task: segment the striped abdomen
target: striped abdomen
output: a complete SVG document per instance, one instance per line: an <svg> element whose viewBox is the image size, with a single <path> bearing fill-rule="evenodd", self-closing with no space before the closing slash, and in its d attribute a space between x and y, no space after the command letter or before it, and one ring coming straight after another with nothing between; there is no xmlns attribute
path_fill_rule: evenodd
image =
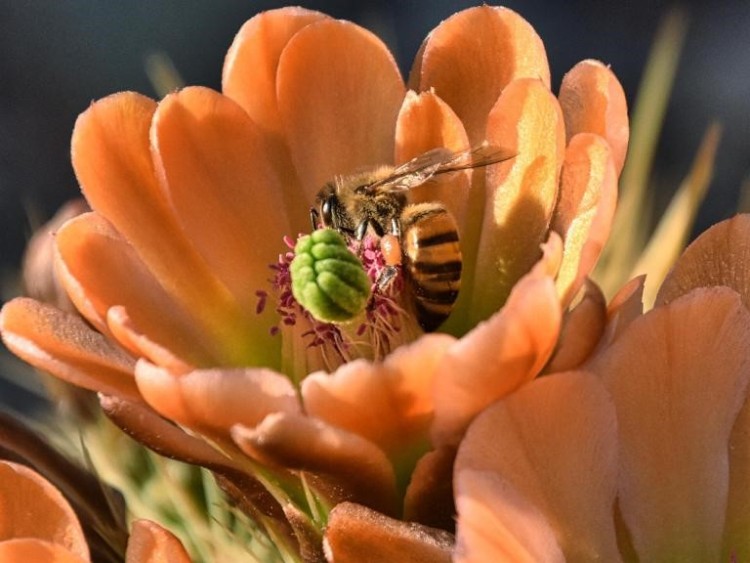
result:
<svg viewBox="0 0 750 563"><path fill-rule="evenodd" d="M425 203L408 206L401 215L403 264L414 298L418 322L425 331L434 331L448 316L452 309L460 288L462 265L462 259L456 222L452 216L442 205L434 203Z"/></svg>

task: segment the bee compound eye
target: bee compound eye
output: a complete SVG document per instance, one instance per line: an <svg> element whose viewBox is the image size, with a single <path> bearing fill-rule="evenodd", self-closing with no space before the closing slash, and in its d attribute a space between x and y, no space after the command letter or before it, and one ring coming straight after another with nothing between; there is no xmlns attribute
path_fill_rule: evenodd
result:
<svg viewBox="0 0 750 563"><path fill-rule="evenodd" d="M324 226L330 226L332 222L333 204L332 199L328 198L323 201L321 208L321 215Z"/></svg>

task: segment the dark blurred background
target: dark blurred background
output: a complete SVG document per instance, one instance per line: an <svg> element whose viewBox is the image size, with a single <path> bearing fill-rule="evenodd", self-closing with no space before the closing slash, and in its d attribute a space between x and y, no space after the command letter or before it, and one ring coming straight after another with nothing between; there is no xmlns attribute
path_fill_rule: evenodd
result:
<svg viewBox="0 0 750 563"><path fill-rule="evenodd" d="M228 0L220 2L189 0L131 0L119 2L96 0L34 1L30 0L0 0L0 273L5 300L11 296L23 248L32 227L47 219L60 204L79 193L69 161L69 139L76 116L93 100L119 90L133 90L156 96L143 68L148 54L161 50L171 58L186 83L219 88L223 55L243 22L261 10L282 6L278 1ZM655 190L673 191L689 167L704 130L714 118L725 126L714 179L696 227L698 231L735 212L741 184L750 170L750 1L733 0L721 2L686 1L679 4L689 14L690 26L658 150L654 178ZM503 4L517 11L533 25L546 45L555 92L564 73L582 58L597 58L611 65L624 87L631 105L658 25L672 3L642 0L508 0ZM391 47L405 75L424 36L451 13L478 3L458 0L324 1L305 1L303 6L355 21L377 33Z"/></svg>

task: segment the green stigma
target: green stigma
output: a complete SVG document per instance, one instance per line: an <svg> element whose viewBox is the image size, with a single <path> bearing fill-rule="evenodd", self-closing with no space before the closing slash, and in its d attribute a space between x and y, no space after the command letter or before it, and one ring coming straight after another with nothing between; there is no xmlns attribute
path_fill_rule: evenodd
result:
<svg viewBox="0 0 750 563"><path fill-rule="evenodd" d="M294 250L295 256L290 266L293 295L297 302L319 321L333 323L350 321L360 314L366 307L371 293L371 281L367 275L359 258L349 250L345 240L339 233L331 229L321 229L298 239Z"/></svg>

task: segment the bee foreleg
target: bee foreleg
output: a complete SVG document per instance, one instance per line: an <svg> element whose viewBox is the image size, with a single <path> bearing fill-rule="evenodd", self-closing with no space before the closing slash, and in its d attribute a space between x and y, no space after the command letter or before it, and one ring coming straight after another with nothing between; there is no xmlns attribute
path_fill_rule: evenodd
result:
<svg viewBox="0 0 750 563"><path fill-rule="evenodd" d="M360 242L363 240L368 228L369 224L369 219L364 219L356 226L355 233L356 240Z"/></svg>
<svg viewBox="0 0 750 563"><path fill-rule="evenodd" d="M319 215L318 211L315 207L311 207L310 210L310 217L312 229L312 231L314 231L318 229L318 221Z"/></svg>

